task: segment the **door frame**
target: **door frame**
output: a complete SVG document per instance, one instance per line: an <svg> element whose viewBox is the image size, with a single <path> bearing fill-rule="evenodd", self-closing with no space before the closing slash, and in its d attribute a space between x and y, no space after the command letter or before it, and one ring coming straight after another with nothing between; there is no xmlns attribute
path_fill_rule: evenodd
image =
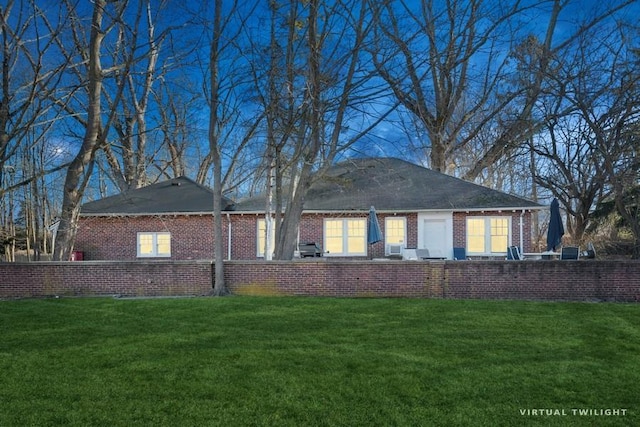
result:
<svg viewBox="0 0 640 427"><path fill-rule="evenodd" d="M427 247L424 234L425 232L425 221L433 220L442 221L444 220L445 226L445 245L441 250L443 254L437 254L453 260L453 212L420 212L418 215L418 225L417 230L418 234L417 245L417 249L423 249Z"/></svg>

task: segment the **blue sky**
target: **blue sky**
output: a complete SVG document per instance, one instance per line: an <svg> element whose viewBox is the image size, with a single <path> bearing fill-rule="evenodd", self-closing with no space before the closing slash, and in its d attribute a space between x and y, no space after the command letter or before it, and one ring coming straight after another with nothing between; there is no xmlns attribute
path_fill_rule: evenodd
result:
<svg viewBox="0 0 640 427"><path fill-rule="evenodd" d="M406 158L413 155L407 151L408 142L419 137L411 128L404 128L398 115L392 115L389 119L380 125L358 144L354 148L356 149L344 155L386 155ZM558 26L556 36L560 39L568 33L575 23L589 16L597 10L611 4L619 4L619 1L601 0L572 0L561 16ZM180 26L191 19L207 19L206 14L196 13L194 8L203 6L201 2L188 2L171 0L166 4L175 12L162 16L162 20L158 21L158 32L169 25ZM528 22L521 22L518 27L521 32L537 32L540 38L546 27L545 15L552 3L548 2L544 7L532 10L532 15ZM182 27L171 41L179 45L188 46L204 40L203 33ZM197 64L193 64L190 68L177 71L173 76L177 78L172 82L177 85L181 77L192 76L194 86L198 89L199 70ZM252 28L248 35L252 37L267 33L259 13L251 20ZM206 109L202 103L202 119L193 124L199 128L203 146L206 146ZM87 9L78 11L88 20L90 16L90 2L78 1L79 7ZM628 16L640 16L640 2L636 1L627 11ZM45 8L49 3L54 11L59 2L52 0L44 0L36 2ZM206 46L199 51L201 59L206 62L207 52ZM361 124L355 119L350 125L355 128L366 124L365 118ZM390 104L391 98L381 100L380 104ZM250 7L251 1L242 3L242 7ZM546 3L532 0L530 3L540 5ZM57 148L62 140L58 140L54 139L54 144ZM261 0L260 5L263 9L267 3ZM473 58L480 64L483 58ZM406 1L417 6L418 2ZM500 0L508 4L513 2L505 0ZM224 2L226 8L230 2ZM190 12L184 12L185 6ZM67 141L71 141L66 133Z"/></svg>

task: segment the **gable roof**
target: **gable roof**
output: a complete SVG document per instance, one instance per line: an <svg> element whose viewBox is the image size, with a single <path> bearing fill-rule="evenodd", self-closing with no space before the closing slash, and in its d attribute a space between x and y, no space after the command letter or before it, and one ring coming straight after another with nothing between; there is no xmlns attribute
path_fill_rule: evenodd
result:
<svg viewBox="0 0 640 427"><path fill-rule="evenodd" d="M186 177L182 176L177 178L150 185L84 204L81 208L81 215L137 215L160 214L187 214L206 213L211 214L213 210L213 194L212 190ZM223 197L223 210L231 204L230 200Z"/></svg>
<svg viewBox="0 0 640 427"><path fill-rule="evenodd" d="M364 158L347 160L331 167L324 176L313 183L305 196L304 211L367 211L372 205L379 211L443 210L449 211L519 209L541 209L541 205L526 199L511 195L428 169L403 160L392 158ZM264 211L264 197L253 197L239 202L233 208L237 211Z"/></svg>

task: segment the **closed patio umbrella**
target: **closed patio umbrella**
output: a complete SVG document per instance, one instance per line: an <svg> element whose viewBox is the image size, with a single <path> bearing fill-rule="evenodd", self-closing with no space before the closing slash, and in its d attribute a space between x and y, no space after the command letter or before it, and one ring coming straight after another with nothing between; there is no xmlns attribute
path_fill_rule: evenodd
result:
<svg viewBox="0 0 640 427"><path fill-rule="evenodd" d="M380 228L375 209L372 205L369 212L368 224L367 237L367 243L371 245L380 241L383 239L383 236Z"/></svg>
<svg viewBox="0 0 640 427"><path fill-rule="evenodd" d="M564 235L564 229L560 212L558 199L554 198L551 204L550 209L550 217L547 236L547 251L555 251L556 249L561 243L562 236Z"/></svg>

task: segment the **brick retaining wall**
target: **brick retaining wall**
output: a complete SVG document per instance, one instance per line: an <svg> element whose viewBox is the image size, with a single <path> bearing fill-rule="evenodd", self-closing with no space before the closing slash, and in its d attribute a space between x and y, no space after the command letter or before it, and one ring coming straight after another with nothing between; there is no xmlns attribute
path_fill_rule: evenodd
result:
<svg viewBox="0 0 640 427"><path fill-rule="evenodd" d="M319 261L301 261L287 262L277 261L265 262L233 261L226 263L225 277L230 290L237 294L257 294L354 297L413 297L424 298L441 296L440 279L443 262L364 261L360 262L341 260L323 260Z"/></svg>
<svg viewBox="0 0 640 427"><path fill-rule="evenodd" d="M211 290L211 263L207 261L174 261L170 262L154 261L123 262L111 261L90 261L88 262L49 262L27 263L8 263L0 264L0 298L43 297L58 295L69 296L118 295L127 296L153 296L204 295Z"/></svg>
<svg viewBox="0 0 640 427"><path fill-rule="evenodd" d="M640 262L634 261L578 260L580 261L525 261L451 262L446 265L446 281L448 285L443 296L447 298L516 299L558 300L640 302Z"/></svg>
<svg viewBox="0 0 640 427"><path fill-rule="evenodd" d="M441 261L427 262L405 261L364 261L360 262L322 259L295 261L230 261L225 263L225 274L228 287L237 295L275 295L353 297L395 297L473 299L514 299L640 302L640 262L595 260L573 261ZM204 295L210 292L213 272L211 261L119 261L57 262L0 264L0 298L43 297L58 295L83 296L100 295L147 296Z"/></svg>

